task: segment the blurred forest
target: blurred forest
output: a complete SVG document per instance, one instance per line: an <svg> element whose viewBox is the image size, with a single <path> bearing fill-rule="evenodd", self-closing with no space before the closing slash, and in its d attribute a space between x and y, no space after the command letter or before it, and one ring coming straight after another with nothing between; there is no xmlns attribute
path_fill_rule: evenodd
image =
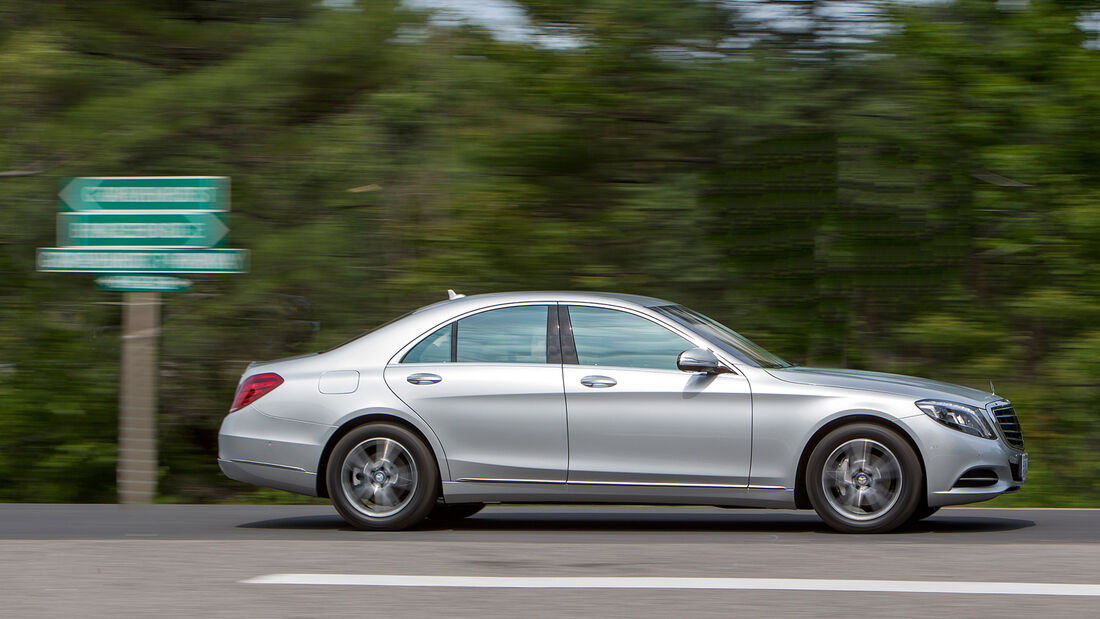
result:
<svg viewBox="0 0 1100 619"><path fill-rule="evenodd" d="M468 294L503 290L566 289L631 292L670 298L712 315L794 363L899 372L987 388L989 379L1018 409L1033 460L1030 485L1001 505L1100 506L1100 88L1099 0L848 1L544 0L505 2L523 22L504 35L457 15L424 10L431 2L264 0L0 0L0 480L0 501L114 501L120 294L95 290L92 275L35 273L34 248L55 245L56 192L62 177L117 175L224 175L232 177L231 246L252 249L251 274L195 277L193 292L165 295L160 374L161 501L296 500L229 481L216 468L216 434L245 363L323 349L455 290Z"/></svg>

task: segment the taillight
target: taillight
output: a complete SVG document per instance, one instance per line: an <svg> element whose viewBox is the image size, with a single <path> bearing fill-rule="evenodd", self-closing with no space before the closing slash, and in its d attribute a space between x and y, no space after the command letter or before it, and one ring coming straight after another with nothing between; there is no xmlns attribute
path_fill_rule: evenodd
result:
<svg viewBox="0 0 1100 619"><path fill-rule="evenodd" d="M229 412L234 412L250 404L271 391L283 383L283 378L275 373L261 373L250 377L240 384L236 392L234 400Z"/></svg>

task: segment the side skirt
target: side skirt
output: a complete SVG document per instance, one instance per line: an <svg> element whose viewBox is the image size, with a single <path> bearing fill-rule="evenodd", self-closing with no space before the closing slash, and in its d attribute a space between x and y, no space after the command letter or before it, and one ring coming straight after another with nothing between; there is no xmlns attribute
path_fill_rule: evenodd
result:
<svg viewBox="0 0 1100 619"><path fill-rule="evenodd" d="M739 507L796 508L793 489L776 487L676 485L659 485L571 482L567 483L546 481L521 482L509 480L442 482L445 501L458 503L467 502L499 503L504 502L539 502L614 503L708 505Z"/></svg>

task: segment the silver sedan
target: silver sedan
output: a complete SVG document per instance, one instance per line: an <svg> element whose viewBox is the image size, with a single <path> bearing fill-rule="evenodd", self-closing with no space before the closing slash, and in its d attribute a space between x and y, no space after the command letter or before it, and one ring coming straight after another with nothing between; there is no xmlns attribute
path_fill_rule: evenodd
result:
<svg viewBox="0 0 1100 619"><path fill-rule="evenodd" d="M891 374L793 366L714 320L681 305L655 298L603 293L523 292L451 297L415 311L330 351L248 366L219 435L219 465L234 480L327 498L350 524L365 529L402 529L427 518L462 518L490 503L529 502L639 503L814 509L832 528L846 532L883 532L930 515L941 506L982 501L1019 489L1027 476L1028 458L1013 405L997 395L957 385Z"/></svg>

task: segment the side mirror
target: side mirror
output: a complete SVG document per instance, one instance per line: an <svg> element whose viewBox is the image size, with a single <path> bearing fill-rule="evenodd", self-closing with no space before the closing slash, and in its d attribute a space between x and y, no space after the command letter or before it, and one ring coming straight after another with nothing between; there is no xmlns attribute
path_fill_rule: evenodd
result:
<svg viewBox="0 0 1100 619"><path fill-rule="evenodd" d="M729 369L723 366L716 356L708 350L700 348L695 348L684 351L680 354L677 361L677 366L679 370L686 372L697 373L701 372L709 374L716 374L729 371Z"/></svg>

